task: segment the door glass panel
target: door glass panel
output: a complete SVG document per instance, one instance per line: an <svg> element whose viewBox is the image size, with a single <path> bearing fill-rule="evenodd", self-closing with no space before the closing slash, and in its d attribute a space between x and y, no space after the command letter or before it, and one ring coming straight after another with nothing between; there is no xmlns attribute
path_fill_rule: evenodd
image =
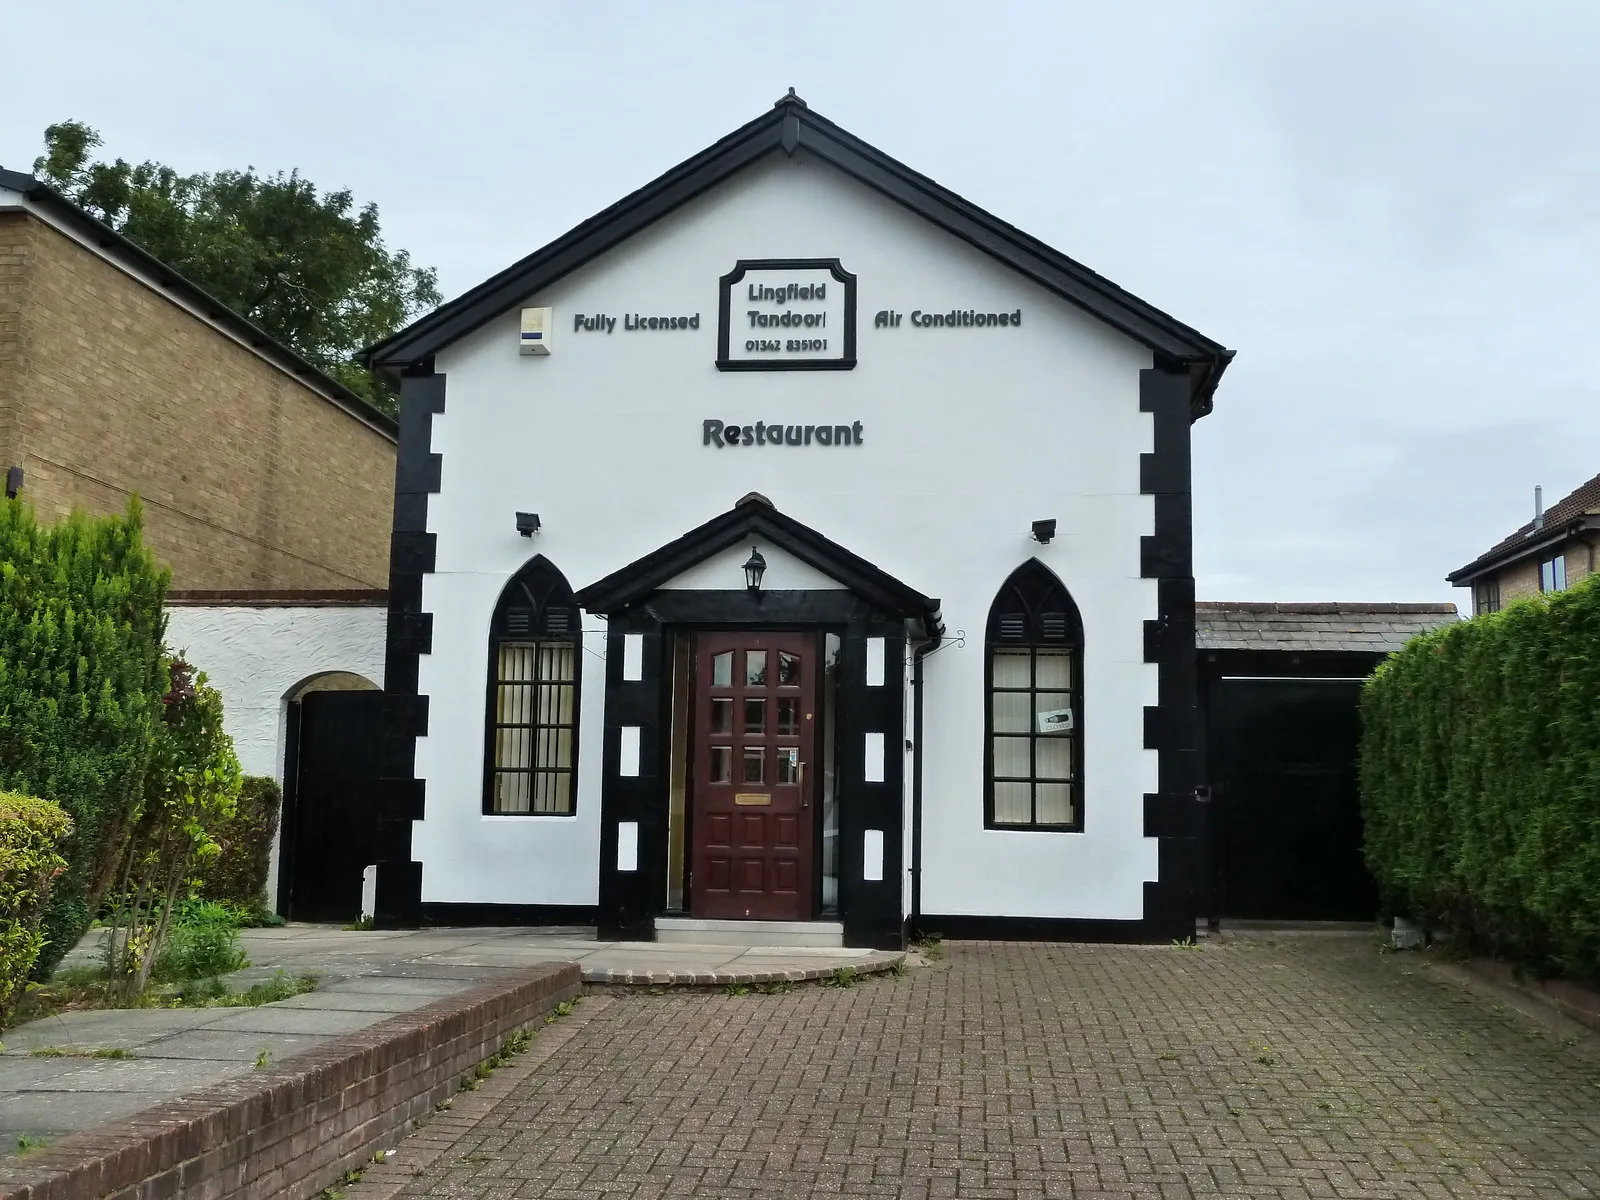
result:
<svg viewBox="0 0 1600 1200"><path fill-rule="evenodd" d="M744 733L758 735L765 734L765 714L766 702L764 698L748 698L744 699Z"/></svg>
<svg viewBox="0 0 1600 1200"><path fill-rule="evenodd" d="M743 774L742 779L744 783L762 784L765 779L764 767L765 749L760 747L746 747L743 751Z"/></svg>
<svg viewBox="0 0 1600 1200"><path fill-rule="evenodd" d="M1031 706L1029 693L1024 692L995 692L993 696L993 728L996 733L1026 733L1030 731Z"/></svg>
<svg viewBox="0 0 1600 1200"><path fill-rule="evenodd" d="M1070 651L1054 649L1037 649L1036 654L1036 667L1037 677L1035 686L1040 688L1067 689L1072 688L1072 657Z"/></svg>
<svg viewBox="0 0 1600 1200"><path fill-rule="evenodd" d="M800 728L800 699L792 697L777 700L777 734L782 735L798 735Z"/></svg>
<svg viewBox="0 0 1600 1200"><path fill-rule="evenodd" d="M733 730L733 700L729 698L711 698L710 703L710 734L731 734Z"/></svg>
<svg viewBox="0 0 1600 1200"><path fill-rule="evenodd" d="M746 685L751 686L764 686L767 682L767 652L763 650L751 650L746 652Z"/></svg>
<svg viewBox="0 0 1600 1200"><path fill-rule="evenodd" d="M709 782L714 783L726 784L732 782L732 763L733 751L731 746L713 746L709 752Z"/></svg>
<svg viewBox="0 0 1600 1200"><path fill-rule="evenodd" d="M784 747L778 749L776 765L777 770L776 783L781 784L794 784L798 782L799 747Z"/></svg>
<svg viewBox="0 0 1600 1200"><path fill-rule="evenodd" d="M799 686L801 681L801 661L799 656L783 651L779 651L778 658L778 686Z"/></svg>
<svg viewBox="0 0 1600 1200"><path fill-rule="evenodd" d="M732 685L733 651L730 650L714 655L711 662L711 684L715 687L726 687Z"/></svg>
<svg viewBox="0 0 1600 1200"><path fill-rule="evenodd" d="M993 685L998 688L1026 688L1030 686L1030 666L1031 652L1027 649L1006 649L996 648L993 653Z"/></svg>

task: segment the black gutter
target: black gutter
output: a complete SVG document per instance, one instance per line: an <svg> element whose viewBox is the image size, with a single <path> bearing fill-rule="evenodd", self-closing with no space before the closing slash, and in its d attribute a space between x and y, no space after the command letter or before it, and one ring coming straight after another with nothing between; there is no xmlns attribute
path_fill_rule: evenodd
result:
<svg viewBox="0 0 1600 1200"><path fill-rule="evenodd" d="M284 344L106 224L91 215L34 176L0 167L0 187L16 192L54 213L101 251L114 251L154 278L166 290L184 298L279 369L329 394L328 400L375 427L392 441L398 441L398 421L374 407L363 397L331 377Z"/></svg>

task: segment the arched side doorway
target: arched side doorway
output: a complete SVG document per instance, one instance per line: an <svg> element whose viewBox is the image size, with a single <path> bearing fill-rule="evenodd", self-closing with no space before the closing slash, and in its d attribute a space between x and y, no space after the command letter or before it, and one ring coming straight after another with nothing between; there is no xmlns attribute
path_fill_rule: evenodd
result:
<svg viewBox="0 0 1600 1200"><path fill-rule="evenodd" d="M283 804L279 836L277 910L289 920L348 923L361 917L364 869L374 860L377 818L376 785L384 729L383 692L366 677L346 672L324 672L297 683L285 696Z"/></svg>

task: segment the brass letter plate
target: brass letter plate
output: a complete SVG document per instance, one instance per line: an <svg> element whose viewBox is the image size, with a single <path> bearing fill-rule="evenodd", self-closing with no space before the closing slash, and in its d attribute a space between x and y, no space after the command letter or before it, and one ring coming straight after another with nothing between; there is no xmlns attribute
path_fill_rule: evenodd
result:
<svg viewBox="0 0 1600 1200"><path fill-rule="evenodd" d="M760 806L771 805L771 796L767 793L741 793L734 796L734 804L740 806Z"/></svg>

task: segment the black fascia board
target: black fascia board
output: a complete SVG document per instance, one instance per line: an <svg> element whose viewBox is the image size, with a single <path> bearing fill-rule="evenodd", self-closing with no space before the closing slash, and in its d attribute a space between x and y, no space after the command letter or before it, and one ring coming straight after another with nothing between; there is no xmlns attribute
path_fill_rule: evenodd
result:
<svg viewBox="0 0 1600 1200"><path fill-rule="evenodd" d="M1151 349L1168 364L1196 365L1192 386L1197 415L1209 410L1210 397L1234 353L1056 250L939 185L808 109L802 101L784 98L774 108L512 266L363 353L369 365L397 368L430 356L503 313L765 155L780 150L791 154L803 148Z"/></svg>
<svg viewBox="0 0 1600 1200"><path fill-rule="evenodd" d="M1600 515L1586 515L1564 525L1551 527L1542 538L1530 538L1521 544L1510 546L1496 553L1487 554L1446 576L1446 581L1455 586L1467 586L1483 575L1495 571L1554 547L1582 533L1600 529Z"/></svg>
<svg viewBox="0 0 1600 1200"><path fill-rule="evenodd" d="M331 394L329 399L375 427L392 441L398 439L398 423L358 394L320 370L303 357L135 243L34 176L0 167L0 188L15 191L54 214L101 250L112 250L155 279L166 290L189 301L203 313L287 373Z"/></svg>
<svg viewBox="0 0 1600 1200"><path fill-rule="evenodd" d="M753 536L789 553L829 576L882 613L920 620L930 639L941 632L938 600L923 594L801 522L777 511L764 501L746 500L667 544L575 592L576 602L587 611L612 614L648 597L663 584L698 563Z"/></svg>

